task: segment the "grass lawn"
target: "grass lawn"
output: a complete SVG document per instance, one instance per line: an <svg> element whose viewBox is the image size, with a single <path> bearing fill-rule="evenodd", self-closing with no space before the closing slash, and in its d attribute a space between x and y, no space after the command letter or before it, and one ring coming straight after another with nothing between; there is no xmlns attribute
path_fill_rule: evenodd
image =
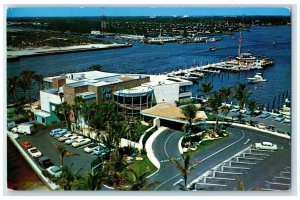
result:
<svg viewBox="0 0 300 200"><path fill-rule="evenodd" d="M149 171L149 175L155 172L157 169L150 161L146 155L142 156L143 158L143 160L135 160L134 163L131 164L127 167L132 169L138 173L142 173L148 169Z"/></svg>

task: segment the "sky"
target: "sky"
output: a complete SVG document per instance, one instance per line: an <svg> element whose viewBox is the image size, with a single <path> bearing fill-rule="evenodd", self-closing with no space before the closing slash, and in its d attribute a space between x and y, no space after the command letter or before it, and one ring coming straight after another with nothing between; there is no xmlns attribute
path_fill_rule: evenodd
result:
<svg viewBox="0 0 300 200"><path fill-rule="evenodd" d="M210 7L205 8L187 7L171 7L167 8L157 7L13 7L15 8L9 7L7 10L7 17L64 17L97 16L164 16L182 16L186 15L191 16L224 16L255 15L259 15L286 16L290 16L290 11L288 8L280 7L258 7L254 8L248 7L221 7L215 8Z"/></svg>

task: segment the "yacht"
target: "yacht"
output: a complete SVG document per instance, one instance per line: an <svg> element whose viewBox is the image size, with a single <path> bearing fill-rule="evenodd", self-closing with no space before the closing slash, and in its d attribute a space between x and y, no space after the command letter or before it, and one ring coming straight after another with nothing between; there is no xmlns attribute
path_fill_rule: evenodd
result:
<svg viewBox="0 0 300 200"><path fill-rule="evenodd" d="M211 46L210 48L209 46L209 51L216 51L217 50L216 46Z"/></svg>
<svg viewBox="0 0 300 200"><path fill-rule="evenodd" d="M268 79L263 79L262 75L260 74L262 73L257 73L254 77L248 78L247 77L248 81L249 82L253 82L251 83L260 82L266 82L267 80Z"/></svg>

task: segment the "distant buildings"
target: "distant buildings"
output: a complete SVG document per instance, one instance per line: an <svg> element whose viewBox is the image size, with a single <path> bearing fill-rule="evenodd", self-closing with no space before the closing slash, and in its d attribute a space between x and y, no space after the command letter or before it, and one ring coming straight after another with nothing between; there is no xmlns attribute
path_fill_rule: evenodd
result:
<svg viewBox="0 0 300 200"><path fill-rule="evenodd" d="M134 115L140 114L140 111L151 107L159 103L164 102L175 104L178 102L188 102L192 94L190 91L190 87L192 82L178 78L168 77L165 75L150 75L128 74L120 74L97 71L90 71L86 72L69 73L58 76L44 78L45 86L47 89L40 91L41 110L35 111L35 120L38 122L46 125L60 121L55 112L55 107L63 102L73 105L76 96L80 96L87 101L95 101L99 103L106 100L113 100L117 102L121 110L126 113L133 116Z"/></svg>

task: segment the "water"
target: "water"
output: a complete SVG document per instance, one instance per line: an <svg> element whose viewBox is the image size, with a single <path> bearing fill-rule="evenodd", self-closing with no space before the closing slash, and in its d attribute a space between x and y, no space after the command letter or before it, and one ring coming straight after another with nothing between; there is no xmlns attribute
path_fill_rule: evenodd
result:
<svg viewBox="0 0 300 200"><path fill-rule="evenodd" d="M149 45L133 42L133 48L126 48L97 51L72 53L68 54L50 55L38 57L23 58L18 61L8 62L7 73L8 77L19 74L25 69L33 70L45 76L55 75L72 71L80 71L85 70L92 65L99 64L103 66L103 70L108 72L125 73L136 73L157 74L182 68L186 68L194 64L203 64L217 62L223 60L228 56L237 55L239 33L234 33L235 39L233 40L230 35L224 35L222 41L215 43L219 50L212 52L207 49L213 44L209 43L193 43L181 44L171 43L163 45ZM206 81L213 83L214 89L218 89L223 86L233 86L239 83L247 83L247 77L252 77L258 72L262 73L264 78L268 80L266 83L254 84L248 84L249 89L252 93L251 97L259 103L265 105L270 102L272 104L273 99L276 95L276 103L279 95L281 95L288 90L290 97L291 85L291 26L279 26L261 27L257 26L252 28L250 32L243 32L243 45L242 52L247 52L248 50L255 55L262 55L271 57L276 62L274 66L261 70L236 73L226 73L219 75L209 75L200 81L200 83ZM192 88L194 96L200 84L195 84ZM35 89L33 96L37 96L37 85ZM273 46L273 40L276 40L276 47ZM17 94L22 95L21 90Z"/></svg>

